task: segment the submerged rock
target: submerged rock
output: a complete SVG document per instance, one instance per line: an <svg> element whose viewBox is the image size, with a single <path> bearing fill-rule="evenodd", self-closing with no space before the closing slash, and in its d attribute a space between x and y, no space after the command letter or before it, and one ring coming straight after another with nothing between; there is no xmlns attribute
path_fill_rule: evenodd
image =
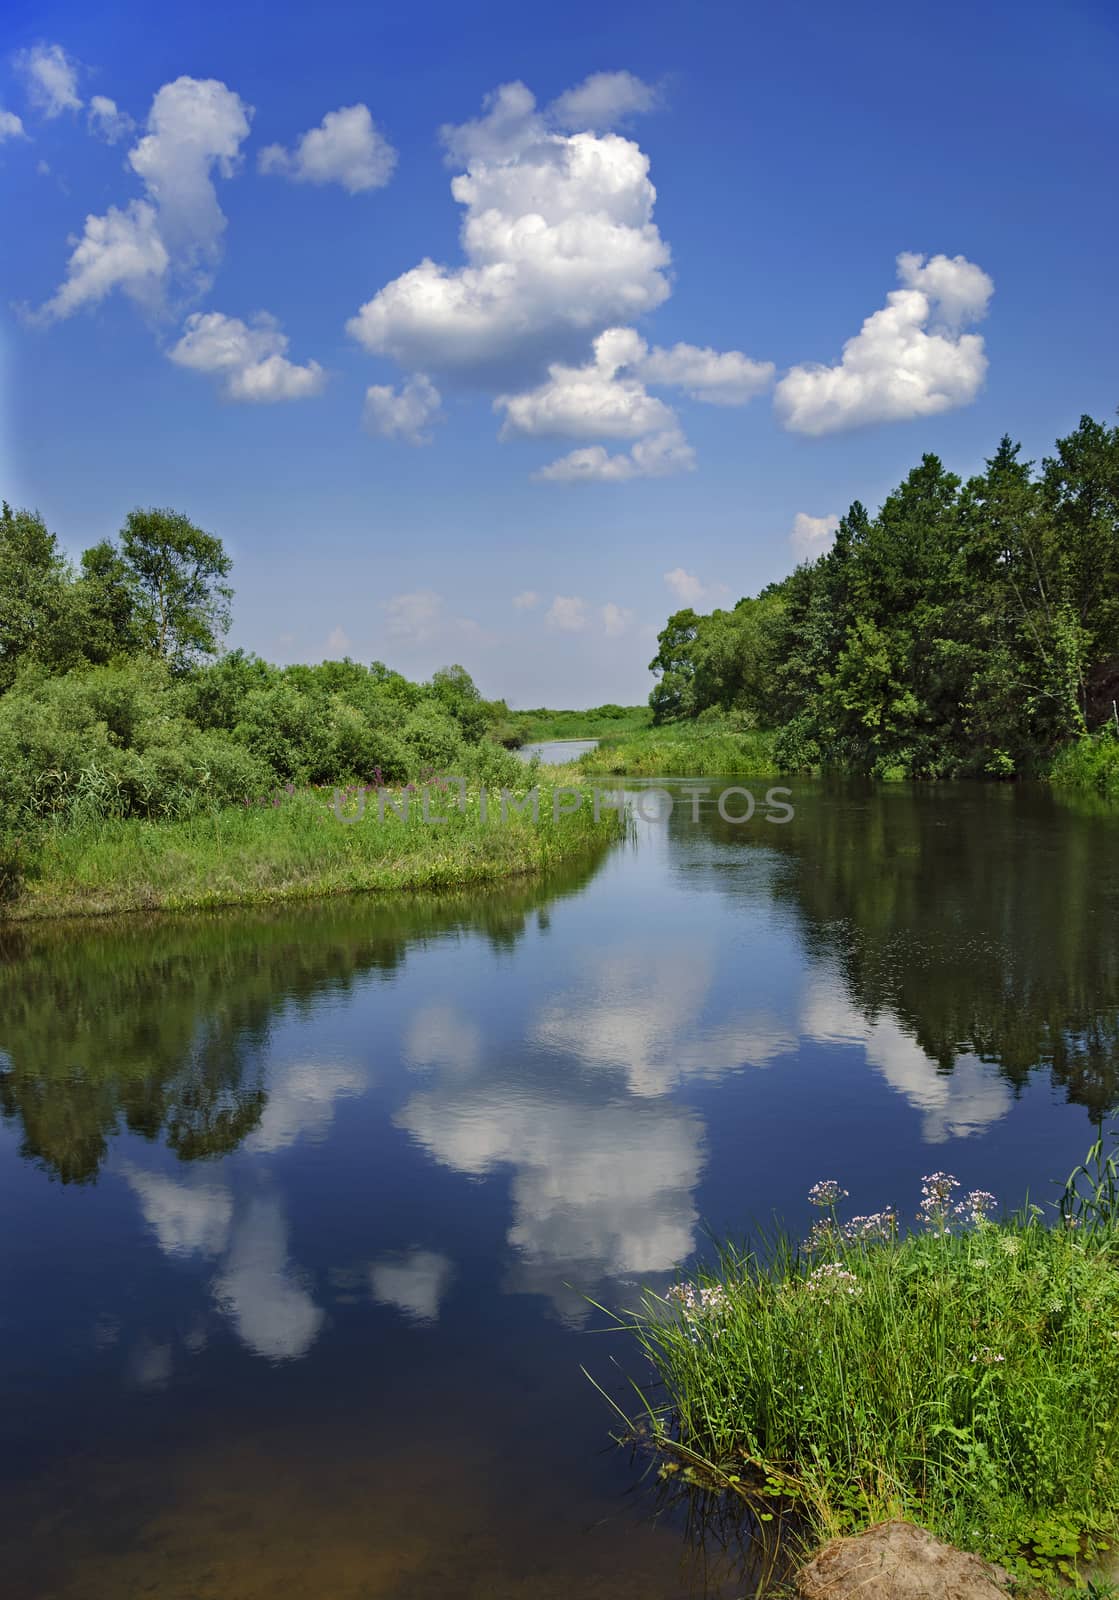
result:
<svg viewBox="0 0 1119 1600"><path fill-rule="evenodd" d="M897 1521L878 1524L857 1536L834 1539L822 1547L797 1575L796 1594L803 1600L1006 1600L1010 1576L1002 1569L944 1543L912 1524Z"/></svg>

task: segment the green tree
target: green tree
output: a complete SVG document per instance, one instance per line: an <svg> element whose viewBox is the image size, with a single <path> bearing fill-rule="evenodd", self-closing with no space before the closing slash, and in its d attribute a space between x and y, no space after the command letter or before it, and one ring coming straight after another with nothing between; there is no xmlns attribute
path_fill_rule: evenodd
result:
<svg viewBox="0 0 1119 1600"><path fill-rule="evenodd" d="M37 660L52 668L70 664L57 658L71 653L66 649L68 565L59 549L57 539L39 515L25 510L14 511L6 501L0 510L0 692L10 687L21 665Z"/></svg>
<svg viewBox="0 0 1119 1600"><path fill-rule="evenodd" d="M229 627L232 590L226 581L233 565L219 538L200 529L184 515L165 508L130 511L121 533L121 554L136 596L137 621L146 647L180 670L217 653L220 639Z"/></svg>
<svg viewBox="0 0 1119 1600"><path fill-rule="evenodd" d="M435 670L430 685L430 693L457 721L466 740L474 744L482 736L490 719L490 712L468 671L459 664Z"/></svg>
<svg viewBox="0 0 1119 1600"><path fill-rule="evenodd" d="M1042 493L1048 517L1048 560L1065 609L1063 634L1076 665L1080 708L1091 725L1107 719L1119 684L1119 427L1109 427L1083 415L1075 432L1057 441L1055 455L1043 462Z"/></svg>
<svg viewBox="0 0 1119 1600"><path fill-rule="evenodd" d="M120 656L137 654L143 643L137 617L137 599L133 579L123 558L111 541L104 540L84 552L81 558L80 573L72 589L72 605L81 627L84 654L91 662L106 663Z"/></svg>
<svg viewBox="0 0 1119 1600"><path fill-rule="evenodd" d="M654 723L659 724L678 716L696 714L692 693L692 682L695 672L694 645L702 619L692 608L687 607L671 615L664 628L658 635L658 652L649 664L649 669L659 681L650 695Z"/></svg>

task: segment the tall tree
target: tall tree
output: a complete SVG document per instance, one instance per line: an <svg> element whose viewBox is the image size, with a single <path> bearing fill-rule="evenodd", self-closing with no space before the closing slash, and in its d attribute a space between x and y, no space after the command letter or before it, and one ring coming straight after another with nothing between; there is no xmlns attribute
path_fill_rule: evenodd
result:
<svg viewBox="0 0 1119 1600"><path fill-rule="evenodd" d="M658 636L658 652L649 664L649 669L659 681L650 694L654 723L660 723L677 716L695 714L692 692L692 682L695 672L693 646L703 619L690 606L671 615Z"/></svg>
<svg viewBox="0 0 1119 1600"><path fill-rule="evenodd" d="M180 670L219 650L220 639L229 627L232 590L226 581L233 565L219 538L198 528L184 515L168 509L153 508L130 511L121 533L121 553L135 591L139 629L147 647Z"/></svg>
<svg viewBox="0 0 1119 1600"><path fill-rule="evenodd" d="M6 501L0 510L0 692L9 687L23 662L37 660L53 667L70 663L58 660L58 654L67 655L64 645L69 569L55 538L39 515L25 510L14 511Z"/></svg>
<svg viewBox="0 0 1119 1600"><path fill-rule="evenodd" d="M1056 442L1056 454L1043 462L1042 488L1050 523L1050 562L1059 575L1060 593L1067 609L1066 634L1077 665L1081 710L1089 722L1107 719L1119 685L1119 427L1109 427L1084 415L1074 433Z"/></svg>
<svg viewBox="0 0 1119 1600"><path fill-rule="evenodd" d="M93 663L106 663L119 656L134 654L144 646L137 616L137 599L134 582L127 564L111 541L105 539L82 554L78 579L73 586L73 602L82 630L84 655Z"/></svg>

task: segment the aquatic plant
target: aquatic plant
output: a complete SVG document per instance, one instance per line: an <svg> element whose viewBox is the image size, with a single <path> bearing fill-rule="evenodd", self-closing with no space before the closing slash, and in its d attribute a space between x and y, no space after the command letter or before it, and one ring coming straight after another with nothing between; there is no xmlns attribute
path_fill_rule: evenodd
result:
<svg viewBox="0 0 1119 1600"><path fill-rule="evenodd" d="M808 1198L826 1212L802 1246L784 1232L721 1248L713 1268L615 1319L637 1337L658 1382L643 1394L642 1428L672 1471L683 1461L700 1480L776 1513L791 1513L816 1537L851 1531L894 1516L913 1520L948 1541L1002 1562L1027 1581L1055 1585L1119 1529L1119 1162L1097 1143L1070 1178L1050 1223L1037 1205L996 1221L994 1195L978 1188L957 1200L960 1184L950 1172L925 1176L914 1226L903 1234L892 1208L842 1221L835 1210L847 1193L834 1178L815 1184Z"/></svg>

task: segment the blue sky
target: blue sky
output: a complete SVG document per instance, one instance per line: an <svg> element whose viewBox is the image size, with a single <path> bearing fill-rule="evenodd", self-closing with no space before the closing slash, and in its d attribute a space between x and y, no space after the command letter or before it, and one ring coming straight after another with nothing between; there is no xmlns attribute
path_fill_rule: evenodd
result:
<svg viewBox="0 0 1119 1600"><path fill-rule="evenodd" d="M0 69L0 185L5 223L1 493L40 509L72 554L115 530L134 504L171 504L224 538L235 559L235 643L280 661L349 653L422 675L455 659L516 706L644 699L657 628L677 605L732 603L826 546L833 520L856 496L873 506L927 449L966 474L1009 432L1037 457L1084 412L1109 418L1118 402L1115 189L1119 31L1110 5L821 5L322 6L17 4Z"/></svg>

